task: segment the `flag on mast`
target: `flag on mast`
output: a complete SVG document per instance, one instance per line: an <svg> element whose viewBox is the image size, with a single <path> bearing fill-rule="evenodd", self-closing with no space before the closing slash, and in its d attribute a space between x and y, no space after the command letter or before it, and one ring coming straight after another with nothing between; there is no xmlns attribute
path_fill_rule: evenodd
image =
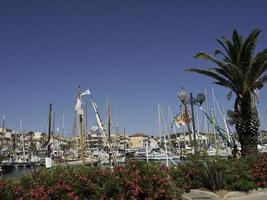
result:
<svg viewBox="0 0 267 200"><path fill-rule="evenodd" d="M191 120L188 114L187 113L183 113L181 114L176 116L175 119L175 123L178 128L182 127L187 124L190 123Z"/></svg>
<svg viewBox="0 0 267 200"><path fill-rule="evenodd" d="M90 95L91 94L89 89L88 89L82 93L81 96L88 95Z"/></svg>
<svg viewBox="0 0 267 200"><path fill-rule="evenodd" d="M91 94L89 89L88 89L82 93L79 95L78 94L77 100L75 106L75 111L76 111L78 115L84 115L84 110L82 108L82 97L85 95L89 95Z"/></svg>
<svg viewBox="0 0 267 200"><path fill-rule="evenodd" d="M82 108L82 102L81 97L78 97L76 103L75 107L75 111L76 111L78 115L84 115L84 112Z"/></svg>

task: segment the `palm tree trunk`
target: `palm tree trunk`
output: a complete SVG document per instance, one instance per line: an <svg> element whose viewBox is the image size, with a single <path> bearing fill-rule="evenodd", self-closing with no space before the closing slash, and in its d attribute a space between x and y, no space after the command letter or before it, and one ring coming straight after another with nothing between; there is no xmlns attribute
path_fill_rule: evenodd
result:
<svg viewBox="0 0 267 200"><path fill-rule="evenodd" d="M243 134L239 136L241 145L241 155L245 157L250 156L256 155L258 154L257 145L257 136L256 134L248 133L244 134L243 132Z"/></svg>
<svg viewBox="0 0 267 200"><path fill-rule="evenodd" d="M260 125L258 117L258 113L255 106L251 106L250 99L246 99L237 99L235 105L235 113L237 114L238 118L236 122L236 129L239 139L241 146L241 155L245 157L250 156L257 155L258 153L257 146L257 142L259 126Z"/></svg>

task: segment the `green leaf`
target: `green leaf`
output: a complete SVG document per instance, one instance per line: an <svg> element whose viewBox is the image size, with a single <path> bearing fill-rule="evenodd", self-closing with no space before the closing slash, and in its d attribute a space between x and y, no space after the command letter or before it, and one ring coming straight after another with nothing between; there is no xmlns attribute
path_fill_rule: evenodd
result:
<svg viewBox="0 0 267 200"><path fill-rule="evenodd" d="M194 57L194 58L205 59L210 59L210 56L208 54L201 52L199 53L197 53Z"/></svg>

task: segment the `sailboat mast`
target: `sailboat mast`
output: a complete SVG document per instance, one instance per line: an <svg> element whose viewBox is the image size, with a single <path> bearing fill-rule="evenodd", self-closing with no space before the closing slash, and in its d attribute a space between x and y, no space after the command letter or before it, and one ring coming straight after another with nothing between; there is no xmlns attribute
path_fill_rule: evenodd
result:
<svg viewBox="0 0 267 200"><path fill-rule="evenodd" d="M158 126L159 136L162 140L161 126L161 112L160 109L161 111L160 104L158 104L158 105Z"/></svg>
<svg viewBox="0 0 267 200"><path fill-rule="evenodd" d="M212 89L212 96L213 110L212 114L214 122L215 122L214 124L216 124L216 114L215 103L215 97L213 87ZM218 149L217 138L217 134L215 128L215 126L213 126L214 139L216 154L217 156Z"/></svg>
<svg viewBox="0 0 267 200"><path fill-rule="evenodd" d="M174 122L175 118L174 120L172 112L171 109L171 108L172 107L168 106L168 112L170 116L171 120L171 131L173 127L176 141L177 143L178 139L177 134L177 130L175 124L174 126ZM178 149L179 148L180 150L180 145L178 141Z"/></svg>
<svg viewBox="0 0 267 200"><path fill-rule="evenodd" d="M80 122L80 141L81 155L83 165L85 163L84 152L84 144L83 129L83 116L81 115L79 116Z"/></svg>
<svg viewBox="0 0 267 200"><path fill-rule="evenodd" d="M63 112L62 115L62 136L64 139L64 132L65 120L65 116Z"/></svg>
<svg viewBox="0 0 267 200"><path fill-rule="evenodd" d="M224 115L223 111L219 105L217 100L215 97L215 101L220 114L225 127L226 132L227 136L227 139L230 144L232 142L230 136L230 131L229 131L227 123Z"/></svg>
<svg viewBox="0 0 267 200"><path fill-rule="evenodd" d="M4 113L3 117L2 130L2 138L1 145L3 149L4 147L3 146L4 142L5 132L5 122L6 116Z"/></svg>
<svg viewBox="0 0 267 200"><path fill-rule="evenodd" d="M167 143L165 131L166 131L168 130L166 122L162 113L162 109L160 110L159 111L159 118L160 116L159 120L161 120L162 117L163 123L163 129L162 127L163 133L163 141L165 152L164 151L166 158L166 166L169 167L168 155L167 150Z"/></svg>
<svg viewBox="0 0 267 200"><path fill-rule="evenodd" d="M199 120L200 122L199 117L199 113L197 107L195 107L194 110L195 110L196 120L196 125L197 123L196 130L196 139L199 146L201 147L202 143L202 134L200 133L200 129Z"/></svg>
<svg viewBox="0 0 267 200"><path fill-rule="evenodd" d="M110 115L110 111L109 100L107 96L106 101L106 119L107 127L108 139L109 143L113 144L111 142L111 128ZM111 162L111 153L110 149L108 149L109 157L109 165L110 167L112 163Z"/></svg>
<svg viewBox="0 0 267 200"><path fill-rule="evenodd" d="M84 135L83 131L84 133L83 122L83 114L81 114L83 113L79 114L80 130L80 141L81 157L83 165L85 163L84 150ZM78 86L78 90L77 101L79 98L81 102L82 101L81 98L81 93L80 86Z"/></svg>
<svg viewBox="0 0 267 200"><path fill-rule="evenodd" d="M17 156L16 155L16 148L17 136L17 132L14 133L13 146L13 154L15 161L16 159Z"/></svg>
<svg viewBox="0 0 267 200"><path fill-rule="evenodd" d="M125 147L126 149L125 145L126 147L125 138L125 133L126 135L125 127L123 131L124 137L124 156L125 154Z"/></svg>
<svg viewBox="0 0 267 200"><path fill-rule="evenodd" d="M207 118L206 119L204 112L203 114L205 121L206 126L206 130L205 130L207 134L207 141L208 139L207 143L207 147L210 143L211 145L212 140L211 139L210 129L210 125ZM209 105L208 100L207 91L205 88L205 95L206 99L204 103L205 107L205 109L209 114L208 105Z"/></svg>
<svg viewBox="0 0 267 200"><path fill-rule="evenodd" d="M172 152L173 148L171 141L171 135L170 137L171 133L171 124L168 123L169 119L168 121L168 109L169 105L167 103L165 106L165 116L166 120L165 118L166 122L165 120L166 124L166 131L168 135L167 135L169 146ZM171 119L170 121L172 121Z"/></svg>
<svg viewBox="0 0 267 200"><path fill-rule="evenodd" d="M108 136L106 134L106 130L104 128L102 120L98 111L97 106L95 102L91 93L90 94L90 98L92 106L96 115L96 118L98 126L102 132L102 133L104 137L104 139L107 143L107 145L110 150L112 154L115 165L117 163L116 160L115 154L114 154L112 146L109 141L108 138Z"/></svg>
<svg viewBox="0 0 267 200"><path fill-rule="evenodd" d="M25 160L25 148L24 135L22 125L22 120L20 120L20 131L22 138L22 146L23 156L23 160Z"/></svg>
<svg viewBox="0 0 267 200"><path fill-rule="evenodd" d="M88 102L86 99L85 106L85 133L87 136L88 132Z"/></svg>
<svg viewBox="0 0 267 200"><path fill-rule="evenodd" d="M118 121L118 103L116 103L116 107L115 120L115 129L117 136L119 134Z"/></svg>
<svg viewBox="0 0 267 200"><path fill-rule="evenodd" d="M77 123L77 112L74 108L74 117L72 129L72 138L73 150L73 154L76 159L78 156L77 138L76 138L78 130ZM80 95L80 86L78 86L78 90L75 98L75 103L74 103L76 106L76 102Z"/></svg>
<svg viewBox="0 0 267 200"><path fill-rule="evenodd" d="M47 152L47 157L50 157L51 151L49 143L51 136L51 132L52 124L51 126L52 114L52 105L50 102L49 106L49 110L48 123L48 137Z"/></svg>
<svg viewBox="0 0 267 200"><path fill-rule="evenodd" d="M167 150L167 145L166 136L164 132L163 131L164 137L164 146L165 150L166 162L166 166L169 167L168 155Z"/></svg>
<svg viewBox="0 0 267 200"><path fill-rule="evenodd" d="M266 123L265 125L263 116L261 112L259 112L259 117L261 122L262 122L264 123L260 123L264 125L261 125L264 127L262 127L265 131L266 129ZM263 145L263 134L261 130L260 132L260 141L262 147Z"/></svg>
<svg viewBox="0 0 267 200"><path fill-rule="evenodd" d="M52 142L54 146L54 140L56 135L56 131L55 122L56 114L54 110L53 114L53 118L52 127Z"/></svg>

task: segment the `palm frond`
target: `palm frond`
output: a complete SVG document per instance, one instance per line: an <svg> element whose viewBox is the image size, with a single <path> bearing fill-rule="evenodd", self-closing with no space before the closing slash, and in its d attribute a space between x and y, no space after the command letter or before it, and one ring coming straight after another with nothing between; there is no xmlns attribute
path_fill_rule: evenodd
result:
<svg viewBox="0 0 267 200"><path fill-rule="evenodd" d="M241 49L243 44L243 40L241 36L238 34L237 30L234 30L232 38L234 44L237 50L240 51L240 49Z"/></svg>
<svg viewBox="0 0 267 200"><path fill-rule="evenodd" d="M231 62L230 58L220 50L219 49L215 49L214 54L214 56L218 55L222 55L224 58L224 62Z"/></svg>
<svg viewBox="0 0 267 200"><path fill-rule="evenodd" d="M203 59L209 60L213 62L217 65L221 66L225 66L225 63L220 61L216 59L210 55L206 53L202 52L200 52L193 56L194 58Z"/></svg>
<svg viewBox="0 0 267 200"><path fill-rule="evenodd" d="M252 94L253 98L252 97L253 101L252 103L255 104L257 103L255 102L259 103L259 89L257 88L253 90Z"/></svg>
<svg viewBox="0 0 267 200"><path fill-rule="evenodd" d="M218 85L226 87L230 89L235 92L237 92L236 88L233 87L233 85L228 83L228 82L214 81L213 83Z"/></svg>
<svg viewBox="0 0 267 200"><path fill-rule="evenodd" d="M242 99L249 98L246 100L250 101L250 98L248 96L252 95L254 90L262 88L265 82L267 82L267 76L262 76L267 70L267 49L266 49L259 53L254 58L254 53L257 39L261 31L258 27L249 34L247 38L243 39L239 33L234 29L231 40L224 37L217 39L217 41L223 49L215 49L214 53L214 57L206 53L202 52L198 53L194 56L195 58L204 59L208 60L216 64L216 66L207 70L191 68L186 70L187 71L194 72L208 76L216 80L214 83L225 87L230 88L231 91L235 92L238 98ZM221 59L217 59L216 55L222 56Z"/></svg>
<svg viewBox="0 0 267 200"><path fill-rule="evenodd" d="M228 56L231 58L231 62L234 64L236 64L237 59L236 50L233 43L229 40L224 37L223 36L222 40L227 47L229 52Z"/></svg>
<svg viewBox="0 0 267 200"><path fill-rule="evenodd" d="M232 83L223 77L219 75L215 72L208 70L203 70L194 68L191 68L184 70L190 72L195 72L200 74L208 76L215 79L216 80L225 86L233 90L235 90L235 88L234 88ZM216 84L218 84L217 81Z"/></svg>
<svg viewBox="0 0 267 200"><path fill-rule="evenodd" d="M242 63L244 67L246 66L248 67L250 63L253 56L254 52L256 46L257 38L261 31L258 27L251 32L244 42L241 52Z"/></svg>
<svg viewBox="0 0 267 200"><path fill-rule="evenodd" d="M261 89L264 85L265 82L266 84L267 80L267 74L263 76L256 81L253 85L252 89Z"/></svg>
<svg viewBox="0 0 267 200"><path fill-rule="evenodd" d="M264 50L258 53L255 58L254 61L250 67L248 74L248 84L253 85L262 74L267 71L267 49L264 49Z"/></svg>
<svg viewBox="0 0 267 200"><path fill-rule="evenodd" d="M216 39L218 43L222 46L225 51L227 55L230 55L230 53L226 45L223 40L224 39Z"/></svg>
<svg viewBox="0 0 267 200"><path fill-rule="evenodd" d="M233 125L239 122L240 121L240 117L233 111L232 110L228 110L227 113L227 118L228 116L227 122L232 125Z"/></svg>
<svg viewBox="0 0 267 200"><path fill-rule="evenodd" d="M236 66L229 62L228 63L222 62L216 59L210 55L203 52L202 52L195 54L194 58L204 59L209 60L213 62L225 71L225 73L223 76L230 80L227 81L229 81L236 85L236 86L233 90L237 91L241 91L243 88L242 81L244 78L242 75L242 71L240 70L238 66ZM228 83L227 85L229 85Z"/></svg>
<svg viewBox="0 0 267 200"><path fill-rule="evenodd" d="M227 95L227 99L230 100L232 97L232 91L230 91Z"/></svg>
<svg viewBox="0 0 267 200"><path fill-rule="evenodd" d="M240 59L240 51L243 45L242 37L240 36L239 35L237 31L235 29L232 36L232 38L235 50L235 51L231 53L234 53L235 57L235 59L233 60L235 64L238 64Z"/></svg>

